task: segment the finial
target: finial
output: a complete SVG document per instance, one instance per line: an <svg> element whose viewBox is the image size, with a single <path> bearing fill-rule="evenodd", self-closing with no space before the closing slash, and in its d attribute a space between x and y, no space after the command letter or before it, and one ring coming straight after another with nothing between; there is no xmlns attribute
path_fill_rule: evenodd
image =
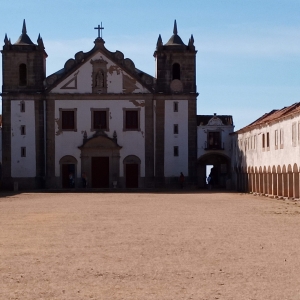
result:
<svg viewBox="0 0 300 300"><path fill-rule="evenodd" d="M189 44L187 45L192 46L194 45L194 39L192 34L191 37L189 40Z"/></svg>
<svg viewBox="0 0 300 300"><path fill-rule="evenodd" d="M157 41L157 47L162 46L163 42L162 44L162 39L160 33Z"/></svg>
<svg viewBox="0 0 300 300"><path fill-rule="evenodd" d="M38 45L44 49L43 39L41 38L40 33L39 33L37 41Z"/></svg>
<svg viewBox="0 0 300 300"><path fill-rule="evenodd" d="M113 139L117 144L117 134L115 130L114 129L113 135Z"/></svg>
<svg viewBox="0 0 300 300"><path fill-rule="evenodd" d="M178 31L177 30L177 25L176 20L175 18L174 25L173 34L176 35L177 35Z"/></svg>
<svg viewBox="0 0 300 300"><path fill-rule="evenodd" d="M26 23L24 18L23 23L22 34L26 34L27 32L26 27Z"/></svg>
<svg viewBox="0 0 300 300"><path fill-rule="evenodd" d="M7 44L8 44L9 41L7 37L7 34L5 34L4 43Z"/></svg>

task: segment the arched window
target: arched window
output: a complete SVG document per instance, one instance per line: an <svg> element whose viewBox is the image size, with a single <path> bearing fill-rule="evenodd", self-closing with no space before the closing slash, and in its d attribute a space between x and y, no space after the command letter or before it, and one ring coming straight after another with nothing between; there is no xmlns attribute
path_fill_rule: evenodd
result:
<svg viewBox="0 0 300 300"><path fill-rule="evenodd" d="M22 86L26 86L27 84L27 68L26 64L20 64L19 69L19 85Z"/></svg>
<svg viewBox="0 0 300 300"><path fill-rule="evenodd" d="M173 80L176 79L180 80L180 65L178 63L174 63L172 67L172 78Z"/></svg>

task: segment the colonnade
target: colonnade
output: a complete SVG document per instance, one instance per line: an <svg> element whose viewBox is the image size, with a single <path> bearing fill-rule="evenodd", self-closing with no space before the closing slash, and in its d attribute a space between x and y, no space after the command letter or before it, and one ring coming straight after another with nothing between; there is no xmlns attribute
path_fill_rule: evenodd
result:
<svg viewBox="0 0 300 300"><path fill-rule="evenodd" d="M237 191L257 193L270 196L279 197L285 197L290 198L299 199L300 192L299 190L300 186L299 181L299 169L296 163L292 166L288 164L287 168L284 164L281 168L281 166L265 167L252 167L244 168L242 167L235 170L237 177L236 176Z"/></svg>

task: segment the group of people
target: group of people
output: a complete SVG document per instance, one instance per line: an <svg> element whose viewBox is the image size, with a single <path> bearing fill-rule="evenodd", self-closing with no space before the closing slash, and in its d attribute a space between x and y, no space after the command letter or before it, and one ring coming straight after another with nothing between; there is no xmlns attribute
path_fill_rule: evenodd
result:
<svg viewBox="0 0 300 300"><path fill-rule="evenodd" d="M69 186L70 188L74 188L75 186L74 174L71 171L69 174ZM83 188L87 188L87 176L85 172L83 172L82 175L82 186Z"/></svg>

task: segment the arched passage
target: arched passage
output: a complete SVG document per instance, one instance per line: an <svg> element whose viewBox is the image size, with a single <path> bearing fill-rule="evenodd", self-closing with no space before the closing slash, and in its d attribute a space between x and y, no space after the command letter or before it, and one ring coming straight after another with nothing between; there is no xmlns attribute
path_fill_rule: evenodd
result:
<svg viewBox="0 0 300 300"><path fill-rule="evenodd" d="M282 183L283 179L281 167L278 164L277 169L277 195L279 196L283 196L283 185Z"/></svg>
<svg viewBox="0 0 300 300"><path fill-rule="evenodd" d="M299 199L299 172L297 164L294 164L293 169L293 174L294 190L294 198Z"/></svg>
<svg viewBox="0 0 300 300"><path fill-rule="evenodd" d="M202 156L198 159L197 170L198 180L198 184L199 188L206 188L206 177L210 174L206 174L206 166L211 165L214 167L211 170L213 188L218 188L224 189L228 183L231 176L230 171L230 161L229 157L221 154L214 153L210 153Z"/></svg>
<svg viewBox="0 0 300 300"><path fill-rule="evenodd" d="M61 182L61 187L64 188L74 188L76 184L77 172L77 159L74 157L70 155L66 155L61 158L59 162L60 166Z"/></svg>
<svg viewBox="0 0 300 300"><path fill-rule="evenodd" d="M125 184L126 188L137 188L139 187L140 169L141 160L136 156L134 155L130 155L126 157L125 157L123 161L124 167L125 180Z"/></svg>

